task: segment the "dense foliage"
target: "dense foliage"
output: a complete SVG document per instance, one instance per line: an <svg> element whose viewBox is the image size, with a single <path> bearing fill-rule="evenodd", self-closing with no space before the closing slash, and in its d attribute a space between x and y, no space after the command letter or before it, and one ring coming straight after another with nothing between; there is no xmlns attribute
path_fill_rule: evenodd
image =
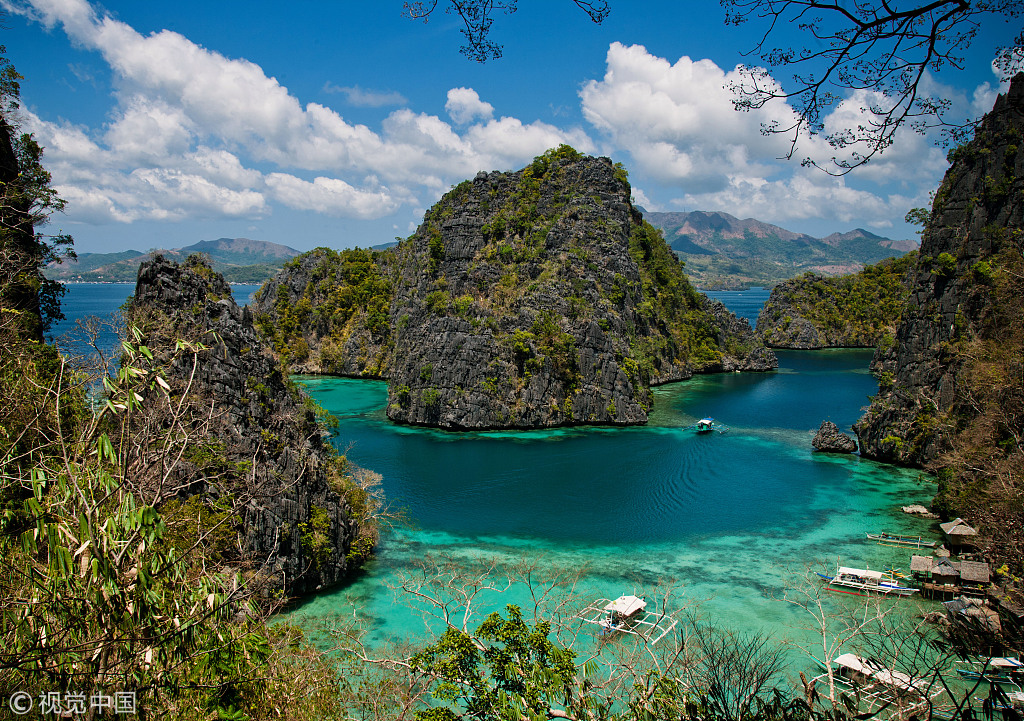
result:
<svg viewBox="0 0 1024 721"><path fill-rule="evenodd" d="M265 336L272 339L276 351L287 361L300 363L310 359L311 346L318 348L316 361L323 372L335 372L341 347L353 333L366 332L377 339L386 338L390 333L390 305L393 294L392 284L386 274L382 254L371 250L352 249L337 251L327 248L319 248L295 258L284 265L286 277L299 279L300 287L293 287L279 278L268 283L258 292L263 298L272 295L273 315L263 314L256 319ZM301 271L290 276L291 271Z"/></svg>
<svg viewBox="0 0 1024 721"><path fill-rule="evenodd" d="M972 270L973 304L983 304L986 310L980 320L969 327L963 320L959 339L952 350L959 400L951 413L931 421L932 432L941 428L949 435L949 450L933 463L941 482L937 505L948 514L964 516L980 526L986 535L987 551L997 567L1005 563L1014 576L1024 576L1024 507L1020 490L1024 488L1024 253L1024 230L989 228L1001 252L987 260L975 263Z"/></svg>
<svg viewBox="0 0 1024 721"><path fill-rule="evenodd" d="M4 55L0 45L0 174L0 311L3 325L19 324L24 332L39 340L52 321L61 319L59 300L64 291L63 286L44 277L41 271L47 264L65 257L74 257L71 237L62 233L49 235L41 232L53 213L63 210L64 202L50 185L51 177L41 163L43 151L30 134L21 133L16 121L20 78Z"/></svg>
<svg viewBox="0 0 1024 721"><path fill-rule="evenodd" d="M889 259L852 274L828 279L810 272L777 286L758 320L758 330L770 344L785 346L792 321L799 317L816 328L823 345L851 347L872 347L893 342L892 335L908 297L907 272L916 265L917 253L913 252L899 258Z"/></svg>

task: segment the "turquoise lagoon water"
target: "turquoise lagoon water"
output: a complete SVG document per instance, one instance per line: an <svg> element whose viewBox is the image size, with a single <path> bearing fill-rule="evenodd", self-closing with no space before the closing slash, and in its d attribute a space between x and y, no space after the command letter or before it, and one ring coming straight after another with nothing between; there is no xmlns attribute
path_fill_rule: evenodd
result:
<svg viewBox="0 0 1024 721"><path fill-rule="evenodd" d="M931 525L901 513L900 505L928 501L935 487L920 474L849 456L815 454L809 443L824 418L848 429L878 385L867 369L871 351L835 350L812 352L780 351L780 371L763 374L718 374L660 387L655 392L655 407L648 426L616 429L588 427L540 431L456 433L394 425L385 418L386 386L382 382L306 377L301 379L318 402L340 419L334 440L357 463L381 473L388 498L406 510L416 526L387 532L367 572L345 588L317 595L288 613L289 620L310 627L329 617L360 615L371 625L371 642L424 636L423 620L406 606L408 598L392 589L428 555L509 563L526 556L543 567L585 568L580 589L596 598L651 591L659 584L677 582L676 605L699 604L703 618L742 631L758 631L800 639L805 618L777 598L807 575L808 565L908 566L910 552L868 543L864 532L879 530L929 534ZM527 600L522 589L484 595L483 613ZM729 426L727 433L698 435L686 427L708 414Z"/></svg>
<svg viewBox="0 0 1024 721"><path fill-rule="evenodd" d="M387 532L366 572L345 587L307 599L285 617L315 631L332 618L359 616L369 627L371 644L393 638L424 638L423 619L406 605L407 597L390 589L429 556L449 556L461 562L514 562L527 556L545 569L583 568L582 594L597 598L652 591L658 584L677 583L676 605L699 603L704 618L742 631L763 630L777 637L806 638L800 613L775 598L804 576L809 563L907 567L910 552L868 544L864 531L932 533L931 524L902 514L898 506L930 499L935 487L919 474L849 456L813 454L809 441L824 418L846 430L878 387L867 369L871 351L779 352L780 369L776 373L708 375L655 389L655 407L648 426L616 429L589 427L529 432L453 433L393 425L385 418L386 385L375 381L320 378L302 379L319 402L340 419L334 440L355 462L381 473L387 497L405 510L415 525ZM134 289L132 284L70 284L63 305L67 320L53 327L57 338L72 330L78 317L111 315ZM753 323L769 291L708 293ZM528 604L521 588L483 595L479 611L499 610L508 602ZM730 426L726 434L696 435L684 428L707 414ZM257 286L234 287L236 300L246 303Z"/></svg>

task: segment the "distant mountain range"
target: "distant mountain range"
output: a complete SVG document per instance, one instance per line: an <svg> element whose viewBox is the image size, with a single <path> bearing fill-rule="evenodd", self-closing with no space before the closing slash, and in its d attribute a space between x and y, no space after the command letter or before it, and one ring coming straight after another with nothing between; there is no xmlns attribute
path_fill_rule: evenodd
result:
<svg viewBox="0 0 1024 721"><path fill-rule="evenodd" d="M643 211L645 219L664 232L667 242L686 264L687 274L696 286L703 289L745 288L754 285L771 286L809 270L828 275L853 272L888 257L901 255L918 247L914 240L891 240L862 229L817 238L753 219L739 219L727 213L698 211L664 213ZM77 260L51 264L44 272L48 278L69 282L135 282L139 264L158 254L180 262L193 253L203 253L210 257L214 269L224 274L228 282L261 283L276 274L287 260L299 255L299 251L281 244L244 238L222 239L197 242L184 248L144 252L131 250L115 253L80 253ZM371 248L381 250L396 244L388 242Z"/></svg>
<svg viewBox="0 0 1024 721"><path fill-rule="evenodd" d="M194 253L205 253L211 260L214 269L222 273L229 282L248 283L261 283L276 274L287 260L299 255L299 250L275 243L244 238L202 241L183 248L154 250L144 253L135 249L116 253L79 253L77 261L65 261L52 264L45 269L44 273L48 278L68 282L132 282L136 280L139 264L159 254L179 262Z"/></svg>
<svg viewBox="0 0 1024 721"><path fill-rule="evenodd" d="M698 211L661 213L644 211L645 218L664 233L667 242L686 264L687 273L695 285L703 289L745 288L753 285L770 286L809 270L829 276L853 272L888 257L899 256L919 247L915 240L891 240L862 229L816 238L754 219L739 219L727 213Z"/></svg>

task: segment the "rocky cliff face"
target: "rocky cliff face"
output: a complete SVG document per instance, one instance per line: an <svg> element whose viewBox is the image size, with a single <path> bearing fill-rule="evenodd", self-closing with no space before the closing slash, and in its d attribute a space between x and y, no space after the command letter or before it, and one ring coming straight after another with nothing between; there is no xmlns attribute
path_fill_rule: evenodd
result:
<svg viewBox="0 0 1024 721"><path fill-rule="evenodd" d="M830 347L875 347L882 343L890 344L907 296L908 270L916 260L916 252L897 259L889 259L850 275L833 278L808 273L775 286L758 319L756 331L766 344L773 348L816 349Z"/></svg>
<svg viewBox="0 0 1024 721"><path fill-rule="evenodd" d="M288 382L276 360L256 330L249 310L237 306L224 279L195 257L182 266L159 257L141 265L129 319L144 331L143 340L160 361L171 363L168 379L177 393L189 386L188 396L206 408L204 427L188 429L199 435L179 466L181 496L220 499L231 506L243 562L248 562L269 590L276 589L293 596L338 583L353 564L353 545L361 532L337 484L345 464L321 437L321 429L303 391ZM175 345L179 339L203 343L195 368L189 354L175 356Z"/></svg>
<svg viewBox="0 0 1024 721"><path fill-rule="evenodd" d="M967 427L984 409L975 389L1002 385L1012 395L1021 383L1000 372L984 381L982 363L1001 363L997 356L1016 344L1011 331L1020 314L999 311L1020 296L1020 259L1024 213L1024 74L1019 74L983 121L973 141L951 153L951 165L937 193L923 236L920 256L910 275L910 295L892 346L876 354L875 366L881 375L881 389L856 429L865 456L912 465L927 464L949 447L952 436ZM993 421L993 428L1006 427L1005 421Z"/></svg>
<svg viewBox="0 0 1024 721"><path fill-rule="evenodd" d="M382 324L373 310L354 309L333 337L311 301L308 322L293 325L318 329L302 337L316 366L331 372L374 374L390 379L388 416L396 421L458 429L539 427L581 423L633 424L646 422L652 399L650 385L688 378L694 373L727 370L767 370L778 365L773 355L756 338L747 324L695 291L662 238L629 202L630 189L624 172L605 158L584 157L565 146L541 156L522 171L482 173L456 187L429 211L416 233L393 249L364 258L374 267L355 279L357 285L377 273L387 289L367 298L388 298L388 324ZM257 311L283 351L297 342L284 340L277 329L290 324L288 311L316 293L347 293L353 281L311 288L307 276L321 266L323 258L299 261L257 297ZM331 271L339 279L344 262Z"/></svg>

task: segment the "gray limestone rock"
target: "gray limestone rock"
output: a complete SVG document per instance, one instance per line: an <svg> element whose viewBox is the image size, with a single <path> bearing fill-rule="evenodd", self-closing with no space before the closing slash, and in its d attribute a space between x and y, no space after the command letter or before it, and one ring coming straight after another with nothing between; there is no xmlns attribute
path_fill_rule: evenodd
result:
<svg viewBox="0 0 1024 721"><path fill-rule="evenodd" d="M949 441L940 418L954 415L962 428L977 412L958 392L957 380L962 361L957 352L958 344L984 332L991 299L983 270L1019 235L1024 224L1024 144L1019 141L1024 130L1024 72L1013 78L1008 93L999 97L976 131L975 139L954 151L951 165L935 197L930 218L923 233L919 262L911 271L910 294L892 345L877 351L872 367L887 380L856 427L863 456L913 466L923 466L947 449Z"/></svg>
<svg viewBox="0 0 1024 721"><path fill-rule="evenodd" d="M855 440L846 434L841 432L835 424L829 421L823 421L817 433L812 441L812 445L817 451L835 453L854 453L857 449L857 444Z"/></svg>
<svg viewBox="0 0 1024 721"><path fill-rule="evenodd" d="M388 417L398 422L454 429L527 428L583 424L645 424L653 401L651 386L709 372L774 369L778 362L745 322L691 288L675 255L630 202L630 188L624 173L607 158L584 157L570 150L547 153L521 171L481 173L457 186L429 210L414 235L372 259L391 289L388 328L371 333L357 315L343 327L331 326L319 300L343 290L347 280L325 267L341 267L328 257L299 259L258 294L254 307L272 333L283 306L305 303L313 307L302 340L310 347L309 360L297 369L348 375L372 375L389 379Z"/></svg>
<svg viewBox="0 0 1024 721"><path fill-rule="evenodd" d="M250 309L237 306L224 279L199 260L179 265L159 256L141 266L129 315L145 332L144 341L160 362L172 361L167 380L177 389L189 382L190 397L199 398L211 408L205 432L213 448L224 447L224 466L212 475L202 468L181 463L182 496L201 494L214 498L244 499L244 506L235 508L241 555L268 594L277 591L290 597L339 583L350 570L349 552L359 530L343 497L330 487L328 473L336 454L322 438L321 430L300 389L289 382L254 326ZM325 547L316 559L302 539L314 518L327 522L323 532ZM195 369L189 355L174 355L178 338L203 343Z"/></svg>

